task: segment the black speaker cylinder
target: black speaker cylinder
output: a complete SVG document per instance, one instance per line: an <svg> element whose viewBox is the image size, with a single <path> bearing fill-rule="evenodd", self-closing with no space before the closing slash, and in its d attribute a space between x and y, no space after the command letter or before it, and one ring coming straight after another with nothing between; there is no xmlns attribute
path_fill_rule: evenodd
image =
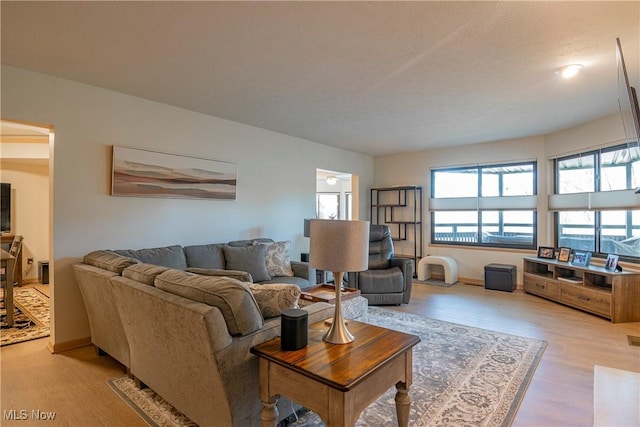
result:
<svg viewBox="0 0 640 427"><path fill-rule="evenodd" d="M300 309L289 309L282 312L281 317L281 349L284 351L291 351L303 348L307 345L308 339L308 312Z"/></svg>

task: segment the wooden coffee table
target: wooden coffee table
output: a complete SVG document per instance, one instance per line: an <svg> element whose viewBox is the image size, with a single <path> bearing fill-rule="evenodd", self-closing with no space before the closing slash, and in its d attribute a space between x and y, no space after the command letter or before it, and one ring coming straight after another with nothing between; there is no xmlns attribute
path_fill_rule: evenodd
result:
<svg viewBox="0 0 640 427"><path fill-rule="evenodd" d="M348 328L356 340L348 344L333 344L322 341L322 336L327 329L323 321L310 326L308 347L293 351L281 351L279 337L253 347L250 352L259 357L260 375L260 398L264 404L261 416L263 427L276 426L278 415L276 404L279 396L284 395L318 414L328 427L353 426L363 410L391 387L395 385L397 392L395 398L399 426L407 426L411 401L407 393L412 382L412 348L421 340L418 336L388 329L352 320Z"/></svg>

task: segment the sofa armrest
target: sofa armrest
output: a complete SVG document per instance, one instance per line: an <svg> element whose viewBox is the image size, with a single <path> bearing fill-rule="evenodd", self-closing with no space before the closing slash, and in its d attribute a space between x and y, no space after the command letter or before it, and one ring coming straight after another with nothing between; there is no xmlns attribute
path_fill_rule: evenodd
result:
<svg viewBox="0 0 640 427"><path fill-rule="evenodd" d="M406 258L394 258L390 260L390 265L393 267L398 267L402 270L404 282L404 286L403 303L408 304L410 300L413 278L413 260Z"/></svg>
<svg viewBox="0 0 640 427"><path fill-rule="evenodd" d="M316 286L316 269L311 267L308 262L295 261L291 261L291 267L295 277L299 277L308 280L310 286Z"/></svg>

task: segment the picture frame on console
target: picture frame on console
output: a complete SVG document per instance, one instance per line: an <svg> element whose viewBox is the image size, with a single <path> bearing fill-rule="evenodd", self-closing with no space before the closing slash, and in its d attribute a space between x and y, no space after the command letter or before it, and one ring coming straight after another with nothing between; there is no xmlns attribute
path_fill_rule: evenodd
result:
<svg viewBox="0 0 640 427"><path fill-rule="evenodd" d="M575 251L574 260L573 258L572 265L585 267L589 266L591 258L591 252L581 251Z"/></svg>
<svg viewBox="0 0 640 427"><path fill-rule="evenodd" d="M609 271L613 272L618 270L618 267L619 255L609 254L606 261L605 268L608 272Z"/></svg>
<svg viewBox="0 0 640 427"><path fill-rule="evenodd" d="M558 261L563 262L569 262L571 254L572 249L567 247L561 247L559 251L558 260Z"/></svg>
<svg viewBox="0 0 640 427"><path fill-rule="evenodd" d="M548 259L555 259L555 248L553 247L548 247L540 246L538 249L538 253L537 257L539 258Z"/></svg>

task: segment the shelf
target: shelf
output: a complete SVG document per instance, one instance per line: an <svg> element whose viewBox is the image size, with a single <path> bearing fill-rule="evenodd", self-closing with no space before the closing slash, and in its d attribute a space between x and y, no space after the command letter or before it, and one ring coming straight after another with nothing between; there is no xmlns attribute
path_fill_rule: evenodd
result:
<svg viewBox="0 0 640 427"><path fill-rule="evenodd" d="M379 191L389 191L408 190L420 190L423 188L422 187L415 185L405 185L407 186L401 185L403 186L395 186L385 187L373 188L374 190Z"/></svg>
<svg viewBox="0 0 640 427"><path fill-rule="evenodd" d="M422 202L422 187L412 185L371 188L371 224L386 224L390 227L392 240L398 243L395 248L396 256L414 260L416 264L423 257ZM414 268L414 276L418 275Z"/></svg>
<svg viewBox="0 0 640 427"><path fill-rule="evenodd" d="M414 225L419 223L415 221L414 221L386 221L387 224L407 224Z"/></svg>
<svg viewBox="0 0 640 427"><path fill-rule="evenodd" d="M609 271L599 266L575 266L571 264L554 260L530 257L524 257L524 291L529 293L609 319L614 323L640 321L640 272L627 270L620 272Z"/></svg>

